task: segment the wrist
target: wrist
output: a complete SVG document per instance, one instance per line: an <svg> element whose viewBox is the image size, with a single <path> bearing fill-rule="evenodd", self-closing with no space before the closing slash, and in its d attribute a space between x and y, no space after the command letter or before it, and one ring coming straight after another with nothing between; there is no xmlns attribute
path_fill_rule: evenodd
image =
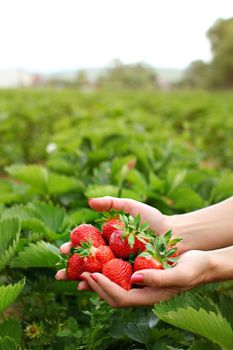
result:
<svg viewBox="0 0 233 350"><path fill-rule="evenodd" d="M190 250L195 250L200 248L194 243L196 243L192 234L193 225L185 216L185 214L177 214L179 215L166 216L166 222L168 229L172 230L174 236L177 237L181 238L183 240L178 244L179 252L180 254L184 253Z"/></svg>
<svg viewBox="0 0 233 350"><path fill-rule="evenodd" d="M211 270L210 268L209 275L209 282L213 282L224 281L233 279L233 246L227 248L215 250L207 252L206 253L210 262Z"/></svg>

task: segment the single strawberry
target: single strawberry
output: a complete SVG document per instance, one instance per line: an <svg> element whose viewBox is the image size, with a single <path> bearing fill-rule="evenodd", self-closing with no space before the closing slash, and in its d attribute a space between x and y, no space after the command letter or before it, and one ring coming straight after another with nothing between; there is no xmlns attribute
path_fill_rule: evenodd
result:
<svg viewBox="0 0 233 350"><path fill-rule="evenodd" d="M84 242L82 242L81 246L77 247L75 251L83 260L83 267L84 271L92 273L95 272L102 272L102 269L103 265L115 257L110 247L105 245L106 246L100 246L96 248L92 243L91 239L90 241Z"/></svg>
<svg viewBox="0 0 233 350"><path fill-rule="evenodd" d="M111 260L115 258L114 253L113 255L112 249L108 246L101 246L97 248L95 254L97 260L104 264Z"/></svg>
<svg viewBox="0 0 233 350"><path fill-rule="evenodd" d="M134 271L146 269L165 269L171 267L171 265L174 265L177 260L177 249L175 246L181 239L177 238L172 240L172 232L168 231L165 235L157 236L150 240L150 242L146 246L146 250L137 257L134 262Z"/></svg>
<svg viewBox="0 0 233 350"><path fill-rule="evenodd" d="M67 270L66 268L68 278L71 280L81 280L80 275L84 272L83 265L83 259L76 254L74 254L69 257L67 265Z"/></svg>
<svg viewBox="0 0 233 350"><path fill-rule="evenodd" d="M112 233L116 228L116 226L122 226L122 224L120 220L120 215L125 213L122 210L118 211L115 210L111 208L109 212L103 212L100 218L97 219L96 222L103 224L102 229L102 233L106 241L109 242L110 237Z"/></svg>
<svg viewBox="0 0 233 350"><path fill-rule="evenodd" d="M128 216L124 215L120 215L120 219L123 224L122 228L117 228L112 234L109 241L109 244L115 256L121 258L128 259L131 254L136 255L139 251L145 251L145 245L147 241L147 230L150 224L145 223L142 225L140 225L140 215L137 215L135 219L130 215Z"/></svg>
<svg viewBox="0 0 233 350"><path fill-rule="evenodd" d="M131 288L131 276L133 272L132 265L128 262L121 259L116 258L103 265L103 269L102 273L113 282L125 289L128 290Z"/></svg>
<svg viewBox="0 0 233 350"><path fill-rule="evenodd" d="M72 232L71 231L70 239L73 247L75 248L82 245L81 244L82 242L86 242L90 240L91 239L94 246L97 247L106 244L103 238L101 233L97 228L92 225L88 224L82 224L75 228L74 228Z"/></svg>
<svg viewBox="0 0 233 350"><path fill-rule="evenodd" d="M97 260L94 256L91 256L83 258L83 267L85 272L93 273L96 272L102 272L102 268L103 266L101 262Z"/></svg>
<svg viewBox="0 0 233 350"><path fill-rule="evenodd" d="M141 255L137 256L134 262L134 272L145 269L163 269L163 264L160 262L156 260L156 258L151 257L139 256Z"/></svg>
<svg viewBox="0 0 233 350"><path fill-rule="evenodd" d="M132 248L130 245L126 236L126 238L122 238L123 233L119 230L115 230L112 234L110 238L109 244L116 257L127 259L131 254L135 255L136 254L138 250L136 246L133 243Z"/></svg>
<svg viewBox="0 0 233 350"><path fill-rule="evenodd" d="M119 219L113 218L108 221L102 226L102 233L107 242L109 242L111 236L114 231L116 231L116 226L121 227L119 226L123 226L122 222Z"/></svg>

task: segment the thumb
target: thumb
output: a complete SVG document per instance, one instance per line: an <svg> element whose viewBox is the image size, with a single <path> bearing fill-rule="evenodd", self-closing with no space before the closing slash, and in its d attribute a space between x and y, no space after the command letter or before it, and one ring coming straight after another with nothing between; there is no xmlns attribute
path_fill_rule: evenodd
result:
<svg viewBox="0 0 233 350"><path fill-rule="evenodd" d="M176 287L182 285L182 281L180 280L180 276L177 272L175 268L170 268L172 269L161 270L151 269L141 270L134 273L131 277L131 282L135 284L138 284L147 286L155 288L159 288Z"/></svg>
<svg viewBox="0 0 233 350"><path fill-rule="evenodd" d="M114 209L118 211L121 210L125 210L123 211L130 213L131 215L135 214L133 212L135 207L136 201L130 199L122 198L118 198L107 196L103 197L97 198L90 198L88 201L89 206L93 209L100 212L103 211L109 211L110 209Z"/></svg>

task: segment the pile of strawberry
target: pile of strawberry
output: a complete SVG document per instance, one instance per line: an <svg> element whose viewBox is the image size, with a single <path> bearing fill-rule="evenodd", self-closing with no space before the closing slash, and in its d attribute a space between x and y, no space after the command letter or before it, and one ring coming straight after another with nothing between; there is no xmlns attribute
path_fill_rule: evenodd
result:
<svg viewBox="0 0 233 350"><path fill-rule="evenodd" d="M175 264L178 254L175 246L180 239L172 239L172 234L170 230L164 236L156 236L153 231L149 230L149 224L145 223L141 225L139 214L135 218L128 214L111 210L109 213L105 213L99 222L102 222L102 232L92 225L88 224L82 224L72 230L70 237L73 248L67 264L67 272L69 280L81 280L80 275L84 272L98 272L102 273L111 280L127 290L131 289L131 276L133 272L144 269L162 269L170 267Z"/></svg>

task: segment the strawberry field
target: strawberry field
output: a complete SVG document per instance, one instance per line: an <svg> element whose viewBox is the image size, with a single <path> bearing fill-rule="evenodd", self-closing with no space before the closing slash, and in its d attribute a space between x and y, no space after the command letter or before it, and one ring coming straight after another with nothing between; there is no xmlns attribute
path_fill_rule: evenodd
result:
<svg viewBox="0 0 233 350"><path fill-rule="evenodd" d="M88 207L87 199L106 195L136 199L157 208L166 214L184 213L218 202L233 195L233 93L179 92L106 91L82 94L73 90L58 91L42 90L0 91L0 271L0 349L45 349L68 350L76 349L99 350L109 349L194 350L233 350L233 281L206 285L191 292L187 292L152 307L131 309L112 308L91 292L77 291L77 283L56 281L53 275L64 263L59 254L59 246L69 240L71 229L82 223L94 223L99 215Z"/></svg>

